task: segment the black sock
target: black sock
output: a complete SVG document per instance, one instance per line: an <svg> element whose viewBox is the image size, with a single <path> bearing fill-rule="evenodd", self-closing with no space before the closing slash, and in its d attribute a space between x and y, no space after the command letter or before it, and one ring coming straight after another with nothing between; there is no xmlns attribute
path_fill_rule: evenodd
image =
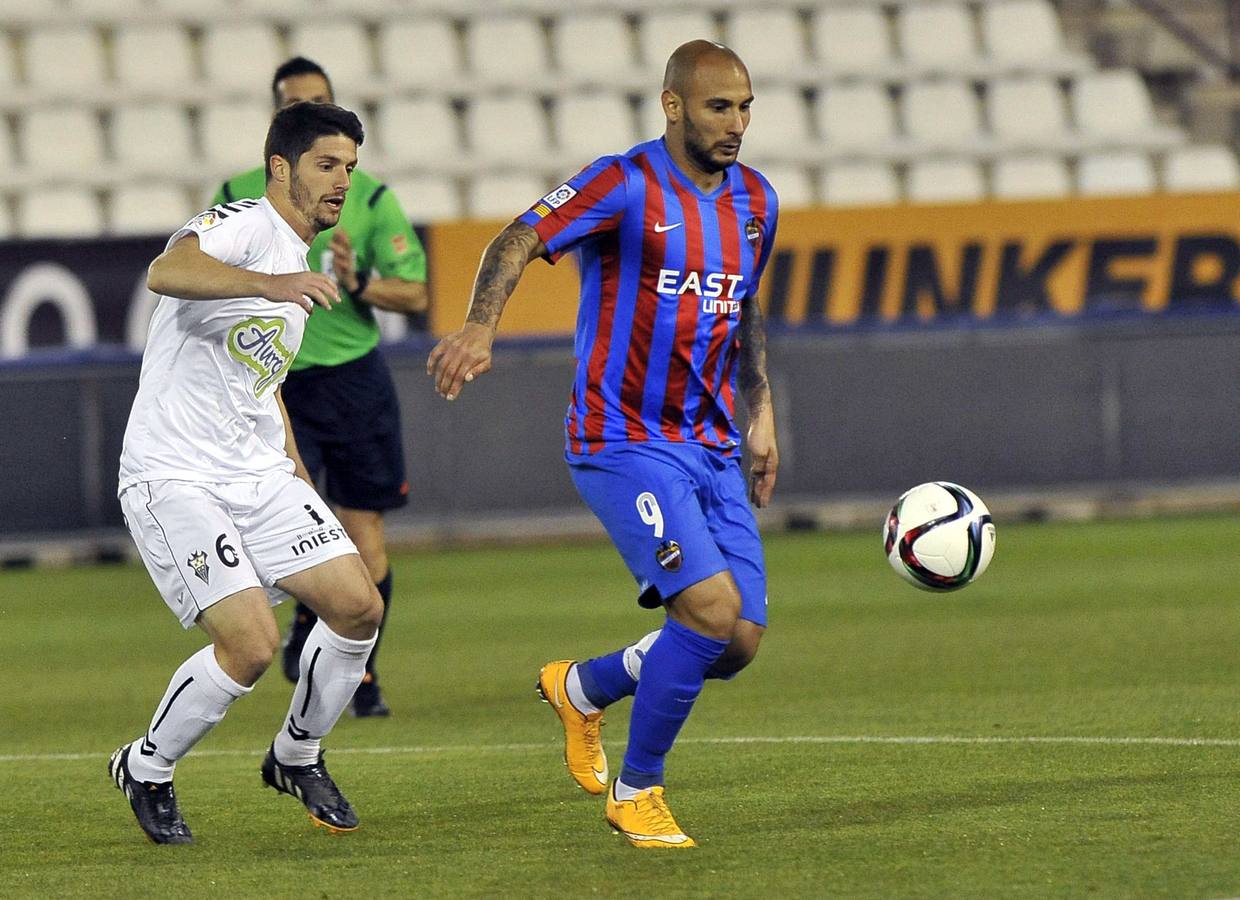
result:
<svg viewBox="0 0 1240 900"><path fill-rule="evenodd" d="M380 624L375 644L366 663L366 672L369 683L377 683L376 659L381 643L384 627L387 620L390 607L392 587L392 572L390 568L382 580L376 583L376 587L381 597L384 608L383 617Z"/></svg>

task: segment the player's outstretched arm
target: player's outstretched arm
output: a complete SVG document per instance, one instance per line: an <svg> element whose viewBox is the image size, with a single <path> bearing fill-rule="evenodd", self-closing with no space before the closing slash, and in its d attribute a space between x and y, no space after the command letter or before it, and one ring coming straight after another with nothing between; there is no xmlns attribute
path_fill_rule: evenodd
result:
<svg viewBox="0 0 1240 900"><path fill-rule="evenodd" d="M751 296L744 301L739 329L740 352L738 371L739 388L747 406L749 420L746 441L751 458L750 500L759 508L767 506L773 494L779 461L773 406L766 368L766 338L764 320L756 297Z"/></svg>
<svg viewBox="0 0 1240 900"><path fill-rule="evenodd" d="M515 289L528 263L546 252L544 244L532 227L515 220L495 237L484 252L474 286L470 306L464 327L442 338L428 357L427 372L434 378L437 392L449 400L455 399L463 385L491 369L491 348L504 306Z"/></svg>
<svg viewBox="0 0 1240 900"><path fill-rule="evenodd" d="M329 276L313 272L270 275L230 265L202 251L197 235L190 234L180 239L154 260L149 267L147 286L153 293L188 300L214 300L244 297L260 297L276 302L297 303L309 312L315 304L328 308L339 299L336 285Z"/></svg>

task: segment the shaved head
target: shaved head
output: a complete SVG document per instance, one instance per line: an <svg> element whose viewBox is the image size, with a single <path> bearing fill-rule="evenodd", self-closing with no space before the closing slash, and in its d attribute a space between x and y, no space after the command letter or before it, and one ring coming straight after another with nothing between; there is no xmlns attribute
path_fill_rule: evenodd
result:
<svg viewBox="0 0 1240 900"><path fill-rule="evenodd" d="M678 47L669 58L666 68L661 101L666 120L665 142L674 160L692 177L701 178L700 186L709 190L721 180L723 172L736 161L743 135L749 124L752 90L748 71L737 54L723 45L706 40L693 40Z"/></svg>
<svg viewBox="0 0 1240 900"><path fill-rule="evenodd" d="M663 84L663 88L684 96L690 91L692 82L699 74L700 70L731 67L743 73L748 79L748 71L736 53L723 45L711 41L699 39L683 44L674 51L667 63Z"/></svg>

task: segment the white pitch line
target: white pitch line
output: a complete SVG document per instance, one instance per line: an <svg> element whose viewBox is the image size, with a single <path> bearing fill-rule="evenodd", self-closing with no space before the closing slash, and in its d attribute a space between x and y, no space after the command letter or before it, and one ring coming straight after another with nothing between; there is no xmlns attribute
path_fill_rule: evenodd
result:
<svg viewBox="0 0 1240 900"><path fill-rule="evenodd" d="M749 744L821 744L948 745L1088 745L1240 748L1240 739L1217 738L1071 736L915 736L806 735L802 736L755 736L684 738L677 743L684 744L744 745ZM401 755L458 754L482 752L515 753L556 749L558 742L524 743L449 745L424 745L359 748L331 748L332 755ZM106 758L110 751L92 752L0 755L0 763L60 761L77 761ZM194 757L254 757L260 750L207 750L193 751Z"/></svg>

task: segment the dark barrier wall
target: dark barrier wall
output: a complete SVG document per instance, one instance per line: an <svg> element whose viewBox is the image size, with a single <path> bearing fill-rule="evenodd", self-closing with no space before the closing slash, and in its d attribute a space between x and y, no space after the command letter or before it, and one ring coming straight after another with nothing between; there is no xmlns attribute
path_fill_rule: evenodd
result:
<svg viewBox="0 0 1240 900"><path fill-rule="evenodd" d="M806 498L873 493L892 495L924 479L958 479L981 491L1096 483L1240 478L1240 447L1240 315L1138 317L1010 328L934 329L822 335L795 333L772 336L769 368L776 396L781 436L780 496ZM495 369L450 404L434 395L424 369L427 344L388 349L403 407L413 502L392 523L435 520L451 526L482 514L582 512L562 461L562 419L571 379L571 349L566 342L537 346L508 344L497 348ZM119 446L137 376L136 360L0 366L0 539L120 525L119 507L114 497Z"/></svg>

